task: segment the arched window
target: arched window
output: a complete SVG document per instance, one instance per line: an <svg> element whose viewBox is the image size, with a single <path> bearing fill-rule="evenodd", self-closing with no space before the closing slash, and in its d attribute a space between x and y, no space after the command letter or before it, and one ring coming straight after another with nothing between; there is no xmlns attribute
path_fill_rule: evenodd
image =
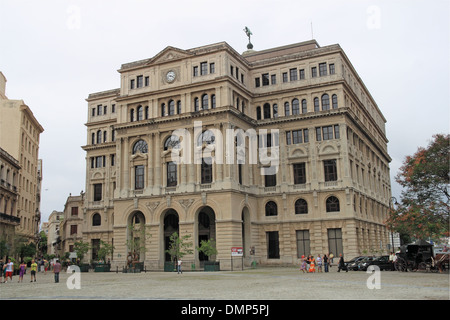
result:
<svg viewBox="0 0 450 320"><path fill-rule="evenodd" d="M139 121L143 120L143 110L142 106L138 106L137 109L137 121Z"/></svg>
<svg viewBox="0 0 450 320"><path fill-rule="evenodd" d="M277 204L275 202L271 201L270 201L266 203L265 210L265 215L268 216L277 216Z"/></svg>
<svg viewBox="0 0 450 320"><path fill-rule="evenodd" d="M209 105L209 98L208 94L203 94L202 97L202 108L203 110L208 109Z"/></svg>
<svg viewBox="0 0 450 320"><path fill-rule="evenodd" d="M170 135L165 141L164 146L164 150L174 149L178 149L180 148L180 144L179 137L175 135Z"/></svg>
<svg viewBox="0 0 450 320"><path fill-rule="evenodd" d="M261 120L261 108L259 105L256 110L257 116L257 120Z"/></svg>
<svg viewBox="0 0 450 320"><path fill-rule="evenodd" d="M299 106L299 100L295 98L295 99L292 100L292 114L295 115L299 114L300 113Z"/></svg>
<svg viewBox="0 0 450 320"><path fill-rule="evenodd" d="M143 140L140 140L136 142L133 147L133 154L137 154L135 153L139 152L144 154L148 152L148 147L147 143Z"/></svg>
<svg viewBox="0 0 450 320"><path fill-rule="evenodd" d="M263 113L264 119L269 119L271 116L270 105L269 103L265 103L263 107Z"/></svg>
<svg viewBox="0 0 450 320"><path fill-rule="evenodd" d="M199 111L199 101L198 97L195 97L194 100L194 111Z"/></svg>
<svg viewBox="0 0 450 320"><path fill-rule="evenodd" d="M319 100L316 96L314 99L314 112L319 112L320 110L319 104Z"/></svg>
<svg viewBox="0 0 450 320"><path fill-rule="evenodd" d="M147 105L145 108L145 119L148 119L149 117L149 108Z"/></svg>
<svg viewBox="0 0 450 320"><path fill-rule="evenodd" d="M134 109L131 109L130 112L130 122L134 122Z"/></svg>
<svg viewBox="0 0 450 320"><path fill-rule="evenodd" d="M295 214L307 214L308 212L308 206L306 200L299 198L295 203Z"/></svg>
<svg viewBox="0 0 450 320"><path fill-rule="evenodd" d="M103 131L99 130L97 132L97 144L103 143L102 142L102 132Z"/></svg>
<svg viewBox="0 0 450 320"><path fill-rule="evenodd" d="M334 94L332 96L332 107L333 109L337 109L338 107L338 101L337 96L338 95Z"/></svg>
<svg viewBox="0 0 450 320"><path fill-rule="evenodd" d="M338 198L335 197L335 196L331 196L326 199L326 212L336 212L340 211L340 207Z"/></svg>
<svg viewBox="0 0 450 320"><path fill-rule="evenodd" d="M179 99L177 102L177 114L181 114L181 102Z"/></svg>
<svg viewBox="0 0 450 320"><path fill-rule="evenodd" d="M161 106L161 117L164 117L166 113L165 107L165 103L162 103Z"/></svg>
<svg viewBox="0 0 450 320"><path fill-rule="evenodd" d="M103 134L103 141L104 143L107 142L107 131L104 131Z"/></svg>
<svg viewBox="0 0 450 320"><path fill-rule="evenodd" d="M327 94L323 94L322 97L322 110L330 110L330 104L329 95Z"/></svg>
<svg viewBox="0 0 450 320"><path fill-rule="evenodd" d="M302 102L302 113L304 113L302 114L307 113L307 103L306 99L303 99Z"/></svg>
<svg viewBox="0 0 450 320"><path fill-rule="evenodd" d="M210 130L205 130L199 136L197 142L197 146L202 146L203 143L210 144L214 144L215 142L215 137L212 131Z"/></svg>
<svg viewBox="0 0 450 320"><path fill-rule="evenodd" d="M175 113L175 102L172 100L170 100L168 104L169 106L168 114L170 115L174 115Z"/></svg>
<svg viewBox="0 0 450 320"><path fill-rule="evenodd" d="M278 116L278 106L277 104L273 104L272 109L274 119L275 118L279 117Z"/></svg>
<svg viewBox="0 0 450 320"><path fill-rule="evenodd" d="M216 108L216 97L213 93L213 95L211 95L211 107L212 109Z"/></svg>
<svg viewBox="0 0 450 320"><path fill-rule="evenodd" d="M289 102L285 102L284 107L285 112L285 116L289 116L290 114L290 107Z"/></svg>
<svg viewBox="0 0 450 320"><path fill-rule="evenodd" d="M96 140L95 137L95 133L92 133L92 137L91 142L93 144L95 144Z"/></svg>
<svg viewBox="0 0 450 320"><path fill-rule="evenodd" d="M100 226L101 224L101 217L99 213L95 213L92 218L92 226Z"/></svg>

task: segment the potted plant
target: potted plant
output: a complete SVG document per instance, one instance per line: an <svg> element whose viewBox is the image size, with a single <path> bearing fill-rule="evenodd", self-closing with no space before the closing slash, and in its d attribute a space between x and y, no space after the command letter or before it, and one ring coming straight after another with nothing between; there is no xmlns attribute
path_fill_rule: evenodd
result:
<svg viewBox="0 0 450 320"><path fill-rule="evenodd" d="M216 244L214 240L215 239L209 239L207 240L202 240L200 244L200 247L197 247L197 250L202 253L209 258L213 256L217 255L218 252L216 248ZM220 262L212 261L205 261L204 264L204 271L219 271L220 269Z"/></svg>
<svg viewBox="0 0 450 320"><path fill-rule="evenodd" d="M83 263L82 262L83 259L86 253L89 251L90 247L89 243L81 241L74 243L74 250L77 255L78 265L80 269L81 272L88 272L89 270L89 264ZM50 261L52 258L49 257Z"/></svg>
<svg viewBox="0 0 450 320"><path fill-rule="evenodd" d="M181 259L184 255L193 253L192 247L192 243L190 240L191 235L189 234L180 237L176 231L170 236L170 240L169 249L165 251L171 256L171 261L165 263L164 267L164 271L172 272L176 270L176 260Z"/></svg>
<svg viewBox="0 0 450 320"><path fill-rule="evenodd" d="M106 262L106 257L112 253L114 249L113 245L108 243L101 240L100 241L100 247L98 251L98 255L99 259L102 263L96 265L94 272L109 272L110 270L110 264Z"/></svg>

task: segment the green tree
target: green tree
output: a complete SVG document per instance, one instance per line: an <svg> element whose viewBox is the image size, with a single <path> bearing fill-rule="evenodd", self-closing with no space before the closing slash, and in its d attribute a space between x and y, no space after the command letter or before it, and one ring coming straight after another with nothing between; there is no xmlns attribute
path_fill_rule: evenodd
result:
<svg viewBox="0 0 450 320"><path fill-rule="evenodd" d="M170 240L169 249L165 251L171 256L171 260L175 262L175 259L181 259L184 255L193 253L193 250L191 248L193 245L191 239L190 241L191 235L189 234L185 235L181 237L180 238L178 234L179 233L175 232L170 236Z"/></svg>
<svg viewBox="0 0 450 320"><path fill-rule="evenodd" d="M83 259L85 255L89 250L90 248L90 244L86 242L80 241L74 243L74 253L75 251L77 255L77 259L81 260L80 261L80 263Z"/></svg>
<svg viewBox="0 0 450 320"><path fill-rule="evenodd" d="M207 257L210 257L214 255L217 255L218 252L216 248L216 244L214 240L215 239L210 239L206 240L202 240L200 244L200 247L196 247L199 252L203 252Z"/></svg>
<svg viewBox="0 0 450 320"><path fill-rule="evenodd" d="M404 188L401 194L400 202L395 210L392 209L386 223L389 229L393 231L406 234L418 239L428 239L426 238L438 239L442 237L449 236L449 220L450 204L449 187L450 179L449 166L450 144L450 135L436 134L426 149L421 146L413 156L407 156L399 172L396 177L396 181Z"/></svg>
<svg viewBox="0 0 450 320"><path fill-rule="evenodd" d="M106 263L106 257L111 254L113 253L114 247L113 245L108 243L101 240L100 243L100 247L98 251L98 257Z"/></svg>

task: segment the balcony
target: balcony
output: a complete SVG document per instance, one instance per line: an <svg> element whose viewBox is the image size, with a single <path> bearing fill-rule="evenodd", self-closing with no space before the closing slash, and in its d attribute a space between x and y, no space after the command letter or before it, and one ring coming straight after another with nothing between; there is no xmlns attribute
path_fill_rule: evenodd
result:
<svg viewBox="0 0 450 320"><path fill-rule="evenodd" d="M20 218L18 217L13 216L3 213L0 212L0 220L6 221L10 223L19 225L20 223Z"/></svg>

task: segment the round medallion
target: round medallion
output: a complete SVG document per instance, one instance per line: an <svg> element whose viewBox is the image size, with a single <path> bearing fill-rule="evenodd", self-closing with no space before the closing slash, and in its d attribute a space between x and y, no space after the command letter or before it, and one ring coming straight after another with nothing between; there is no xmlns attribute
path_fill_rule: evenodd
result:
<svg viewBox="0 0 450 320"><path fill-rule="evenodd" d="M169 82L173 82L175 80L176 76L175 72L173 71L169 71L166 75L166 80Z"/></svg>

